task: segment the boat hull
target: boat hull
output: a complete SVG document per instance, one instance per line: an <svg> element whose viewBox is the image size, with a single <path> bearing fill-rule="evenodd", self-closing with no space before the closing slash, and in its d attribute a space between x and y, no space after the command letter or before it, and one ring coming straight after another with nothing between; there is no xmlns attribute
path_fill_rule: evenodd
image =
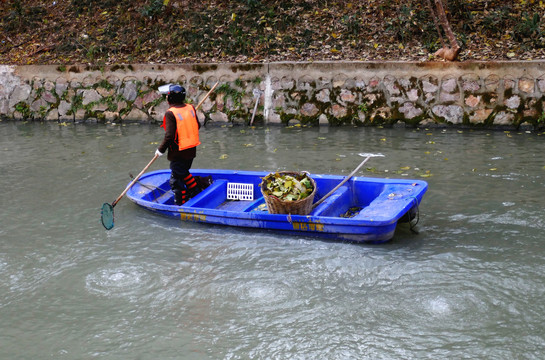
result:
<svg viewBox="0 0 545 360"><path fill-rule="evenodd" d="M423 196L427 189L427 183L420 180L392 179L381 179L358 177L353 177L307 215L269 214L259 184L268 173L248 171L201 169L191 169L194 176L211 176L213 183L199 194L182 206L176 206L173 202L173 196L168 184L171 170L160 170L144 174L140 179L127 193L128 198L137 204L147 209L166 216L177 218L183 221L267 230L342 241L379 243L392 239L398 222L416 213ZM311 174L317 185L315 201L320 199L344 179L343 176ZM252 200L227 200L228 183L251 184L253 189Z"/></svg>

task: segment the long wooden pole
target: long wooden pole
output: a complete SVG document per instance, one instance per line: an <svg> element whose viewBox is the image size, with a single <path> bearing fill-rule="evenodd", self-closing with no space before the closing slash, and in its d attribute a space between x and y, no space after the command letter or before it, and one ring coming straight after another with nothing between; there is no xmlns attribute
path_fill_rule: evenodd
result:
<svg viewBox="0 0 545 360"><path fill-rule="evenodd" d="M114 208L117 203L127 192L139 179L143 174L153 163L158 157L158 156L159 155L155 154L151 161L144 168L134 179L125 189L119 196L112 204L111 204Z"/></svg>
<svg viewBox="0 0 545 360"><path fill-rule="evenodd" d="M203 103L215 89L218 86L219 82L218 80L213 86L205 96L198 104L196 107L196 111Z"/></svg>
<svg viewBox="0 0 545 360"><path fill-rule="evenodd" d="M355 169L340 183L328 193L320 199L320 200L313 204L312 209L316 207L320 204L337 190L350 179L354 176L357 172L371 157L372 156L368 156L358 165L359 166Z"/></svg>

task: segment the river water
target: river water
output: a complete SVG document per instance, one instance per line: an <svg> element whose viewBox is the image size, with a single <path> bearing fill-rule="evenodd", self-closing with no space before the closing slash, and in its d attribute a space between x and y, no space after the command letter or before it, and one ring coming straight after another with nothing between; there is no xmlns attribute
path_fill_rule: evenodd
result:
<svg viewBox="0 0 545 360"><path fill-rule="evenodd" d="M129 173L136 175L151 159L164 130L151 125L77 125L13 122L0 122L0 182L3 192L0 210L0 359L376 359L542 359L545 355L545 230L543 190L545 186L544 136L536 133L442 129L227 127L206 127L201 130L202 142L193 167L254 170L306 170L312 173L348 174L363 160L359 153L384 154L369 161L358 176L415 178L428 180L429 189L421 204L417 235L400 225L392 242L380 245L360 245L320 241L310 238L181 222L149 213L123 198L115 208L115 228L107 232L100 223L101 203L114 201L130 180ZM169 167L165 157L157 159L150 170Z"/></svg>

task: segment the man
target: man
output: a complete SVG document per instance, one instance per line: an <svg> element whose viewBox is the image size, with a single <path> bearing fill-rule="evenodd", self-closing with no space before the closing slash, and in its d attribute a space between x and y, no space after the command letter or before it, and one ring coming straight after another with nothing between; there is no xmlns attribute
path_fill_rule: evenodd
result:
<svg viewBox="0 0 545 360"><path fill-rule="evenodd" d="M200 192L200 188L197 184L196 180L189 171L192 165L193 160L196 156L196 147L200 144L199 137L200 124L198 120L195 108L190 104L185 104L186 91L182 86L175 84L171 84L168 89L167 100L170 107L165 114L162 126L165 130L165 137L154 154L161 157L168 148L168 155L167 157L170 162L171 176L169 183L172 190L174 192L176 205L183 205L187 200Z"/></svg>

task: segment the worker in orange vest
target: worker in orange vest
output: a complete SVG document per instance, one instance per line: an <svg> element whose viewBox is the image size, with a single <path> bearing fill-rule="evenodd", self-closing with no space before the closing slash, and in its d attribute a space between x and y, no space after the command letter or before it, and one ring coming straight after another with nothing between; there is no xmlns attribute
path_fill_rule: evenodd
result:
<svg viewBox="0 0 545 360"><path fill-rule="evenodd" d="M161 127L165 128L165 135L163 140L156 151L156 155L161 156L168 150L167 158L170 162L171 176L169 183L174 195L175 205L182 205L189 199L199 193L201 189L198 185L196 180L190 172L193 161L196 156L196 147L200 144L199 137L200 124L198 120L196 111L193 105L185 103L186 91L184 87L176 84L171 84L168 89L167 100L170 107L166 112Z"/></svg>

